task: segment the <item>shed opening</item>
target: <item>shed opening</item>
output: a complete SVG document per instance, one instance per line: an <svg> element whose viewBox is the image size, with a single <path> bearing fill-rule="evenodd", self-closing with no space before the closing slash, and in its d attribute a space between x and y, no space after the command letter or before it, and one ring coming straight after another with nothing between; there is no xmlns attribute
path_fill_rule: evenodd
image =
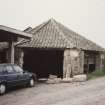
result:
<svg viewBox="0 0 105 105"><path fill-rule="evenodd" d="M7 63L7 58L6 60L7 56L6 58L7 54L6 56L6 51L4 50L0 50L0 63Z"/></svg>
<svg viewBox="0 0 105 105"><path fill-rule="evenodd" d="M25 50L24 57L24 63L23 67L24 69L34 73L36 73L38 79L39 78L48 78L50 74L52 75L56 75L57 77L62 78L63 76L63 57L64 51L62 50L27 50L26 52Z"/></svg>

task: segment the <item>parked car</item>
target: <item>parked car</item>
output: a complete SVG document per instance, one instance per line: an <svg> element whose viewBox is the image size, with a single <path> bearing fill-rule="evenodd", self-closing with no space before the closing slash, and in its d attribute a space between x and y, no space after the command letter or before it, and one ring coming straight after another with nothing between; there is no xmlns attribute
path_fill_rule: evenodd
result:
<svg viewBox="0 0 105 105"><path fill-rule="evenodd" d="M28 86L33 87L35 85L36 75L32 73L30 73L26 71L25 71L20 67L18 65L12 64L0 64L0 95L4 94L9 87L11 87L21 85L30 85Z"/></svg>

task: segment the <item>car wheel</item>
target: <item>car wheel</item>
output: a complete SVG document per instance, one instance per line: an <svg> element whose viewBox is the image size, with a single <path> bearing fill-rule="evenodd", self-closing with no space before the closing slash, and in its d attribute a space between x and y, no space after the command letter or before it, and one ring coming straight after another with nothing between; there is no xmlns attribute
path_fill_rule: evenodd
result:
<svg viewBox="0 0 105 105"><path fill-rule="evenodd" d="M6 85L4 84L0 84L0 95L3 95L6 91Z"/></svg>
<svg viewBox="0 0 105 105"><path fill-rule="evenodd" d="M30 87L34 87L35 85L35 80L32 78L31 77L29 84Z"/></svg>

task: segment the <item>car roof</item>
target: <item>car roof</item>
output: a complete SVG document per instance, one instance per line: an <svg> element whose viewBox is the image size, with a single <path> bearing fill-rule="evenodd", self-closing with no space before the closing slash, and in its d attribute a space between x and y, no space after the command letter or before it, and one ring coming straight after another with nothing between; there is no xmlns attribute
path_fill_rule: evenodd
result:
<svg viewBox="0 0 105 105"><path fill-rule="evenodd" d="M4 63L0 64L0 66L4 66L13 65L18 65L16 64L7 63Z"/></svg>

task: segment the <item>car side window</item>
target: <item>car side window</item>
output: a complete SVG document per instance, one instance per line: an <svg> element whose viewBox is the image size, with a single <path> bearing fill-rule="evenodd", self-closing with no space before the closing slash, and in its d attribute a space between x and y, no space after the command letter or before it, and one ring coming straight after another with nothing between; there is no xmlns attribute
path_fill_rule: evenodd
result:
<svg viewBox="0 0 105 105"><path fill-rule="evenodd" d="M6 69L7 73L12 74L10 73L14 73L14 71L12 67L13 66L8 65L7 67L6 65Z"/></svg>
<svg viewBox="0 0 105 105"><path fill-rule="evenodd" d="M17 66L13 66L15 72L20 73L24 72L23 71L22 68L16 65Z"/></svg>
<svg viewBox="0 0 105 105"><path fill-rule="evenodd" d="M3 74L4 72L4 66L0 66L0 74Z"/></svg>

